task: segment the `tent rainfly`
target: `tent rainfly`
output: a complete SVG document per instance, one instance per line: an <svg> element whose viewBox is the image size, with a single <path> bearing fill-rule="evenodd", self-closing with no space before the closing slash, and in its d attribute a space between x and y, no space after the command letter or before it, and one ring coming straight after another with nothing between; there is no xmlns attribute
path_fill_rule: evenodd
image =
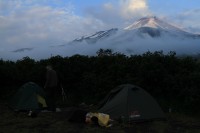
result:
<svg viewBox="0 0 200 133"><path fill-rule="evenodd" d="M9 106L13 109L17 111L24 110L22 111L37 110L44 108L42 107L47 107L46 101L45 98L45 94L42 88L36 84L32 82L27 82L29 83L26 83L22 86L21 86L17 92L11 100L9 104Z"/></svg>
<svg viewBox="0 0 200 133"><path fill-rule="evenodd" d="M156 119L164 119L165 117L164 113L161 108L153 97L143 89L137 86L130 84L123 84L110 91L110 92L100 104L99 109L98 111L104 113L109 114L112 119L123 119L124 122L145 121Z"/></svg>

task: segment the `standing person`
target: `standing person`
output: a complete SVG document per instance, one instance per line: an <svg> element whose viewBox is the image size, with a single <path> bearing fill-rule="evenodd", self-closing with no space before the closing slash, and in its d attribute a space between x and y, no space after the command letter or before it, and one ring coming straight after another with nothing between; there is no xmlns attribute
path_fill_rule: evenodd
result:
<svg viewBox="0 0 200 133"><path fill-rule="evenodd" d="M53 69L51 65L47 65L46 68L47 69L46 76L46 80L44 88L45 88L47 97L47 103L48 109L52 111L56 111L55 102L55 97L56 91L58 84L58 79L56 71L54 70Z"/></svg>

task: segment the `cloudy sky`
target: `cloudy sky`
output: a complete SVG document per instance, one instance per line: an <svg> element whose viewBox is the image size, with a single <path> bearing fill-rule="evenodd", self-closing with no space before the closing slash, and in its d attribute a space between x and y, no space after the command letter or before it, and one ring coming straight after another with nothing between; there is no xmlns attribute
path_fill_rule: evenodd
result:
<svg viewBox="0 0 200 133"><path fill-rule="evenodd" d="M40 48L42 54L42 49L48 47L53 47L64 44L78 37L90 34L100 30L104 30L112 28L124 28L131 24L136 20L148 16L155 16L175 24L191 32L200 33L200 0L0 0L0 58L10 59L9 56L9 52L19 52L30 51L35 48Z"/></svg>

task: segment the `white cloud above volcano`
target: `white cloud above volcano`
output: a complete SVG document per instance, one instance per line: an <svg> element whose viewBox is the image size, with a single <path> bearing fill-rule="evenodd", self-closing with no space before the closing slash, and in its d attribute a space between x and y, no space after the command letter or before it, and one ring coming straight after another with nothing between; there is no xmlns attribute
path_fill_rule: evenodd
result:
<svg viewBox="0 0 200 133"><path fill-rule="evenodd" d="M151 14L148 8L148 5L147 0L122 0L120 1L121 11L121 15L126 18L129 19L135 17L142 17L147 16Z"/></svg>

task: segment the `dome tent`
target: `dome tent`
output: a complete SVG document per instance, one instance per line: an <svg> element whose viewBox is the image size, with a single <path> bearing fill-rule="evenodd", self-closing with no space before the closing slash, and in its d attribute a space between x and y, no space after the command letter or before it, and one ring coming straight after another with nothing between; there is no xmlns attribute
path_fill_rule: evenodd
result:
<svg viewBox="0 0 200 133"><path fill-rule="evenodd" d="M33 110L38 110L44 108L42 107L47 107L47 105L45 99L45 94L42 88L36 84L32 82L27 82L29 83L26 83L20 87L16 94L12 97L10 102L9 105L11 108L17 111L24 110L22 111L28 110L26 111Z"/></svg>
<svg viewBox="0 0 200 133"><path fill-rule="evenodd" d="M122 119L127 122L136 121L143 121L157 119L164 119L165 117L164 113L161 108L153 97L143 89L137 86L130 84L123 84L110 91L110 92L100 104L99 109L98 111L104 113L109 114L112 119Z"/></svg>

